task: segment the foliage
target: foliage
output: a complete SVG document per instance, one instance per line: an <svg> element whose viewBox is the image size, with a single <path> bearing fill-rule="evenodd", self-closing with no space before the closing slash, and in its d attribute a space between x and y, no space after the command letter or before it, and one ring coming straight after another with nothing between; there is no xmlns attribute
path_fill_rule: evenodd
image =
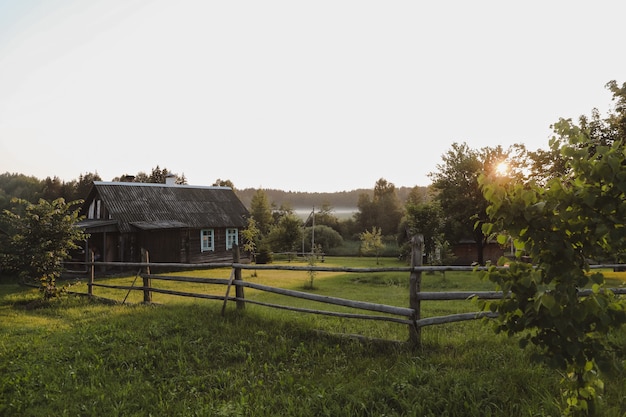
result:
<svg viewBox="0 0 626 417"><path fill-rule="evenodd" d="M442 235L443 221L443 215L440 208L436 202L424 203L419 203L407 202L405 209L405 216L401 224L400 228L406 232L398 234L403 237L398 241L403 245L402 253L407 255L410 251L410 246L409 237L418 234L422 234L424 238L424 251L427 258L427 263L441 263L441 249L445 242ZM436 254L439 248L439 256Z"/></svg>
<svg viewBox="0 0 626 417"><path fill-rule="evenodd" d="M486 220L486 212L487 202L482 194L478 180L479 176L485 173L493 171L498 163L505 160L507 155L501 147L491 148L487 147L479 150L472 149L465 143L453 143L450 149L442 157L443 163L437 165L438 171L429 174L433 181L432 186L436 192L435 197L444 215L443 232L446 240L453 244L458 243L465 239L472 239L476 245L479 264L484 265L483 250L487 242L488 236L484 234L481 228L475 226Z"/></svg>
<svg viewBox="0 0 626 417"><path fill-rule="evenodd" d="M484 227L486 233L496 230L507 231L498 238L503 242L510 235L516 239L516 247L528 253L537 267L536 273L529 265L516 262L504 269L491 268L486 275L506 293L511 292L511 296L491 304L489 308L500 313L497 329L511 334L523 334L521 346L531 343L537 346L548 363L564 372L565 415L584 415L593 414L603 388L602 372L610 368L614 348L609 334L626 323L626 302L605 288L605 277L600 273L590 273L589 260L622 254L626 248L624 236L626 213L626 154L623 137L607 141L595 135L588 125L575 126L570 120L562 120L554 126L556 135L565 140L551 140L552 152L558 151L565 162L568 175L549 179L544 185L511 183L506 178L484 177L481 181L485 196L490 203L487 212L492 222ZM611 114L604 122L609 131L620 131L616 121L624 121L624 114ZM579 289L590 287L593 291L587 296L579 297ZM621 92L626 94L626 84Z"/></svg>
<svg viewBox="0 0 626 417"><path fill-rule="evenodd" d="M339 233L329 226L321 225L317 225L314 227L309 227L305 229L303 238L304 240L304 251L311 251L311 246L312 238L313 236L316 247L320 247L323 252L337 247L343 244L343 239ZM314 236L311 235L314 231Z"/></svg>
<svg viewBox="0 0 626 417"><path fill-rule="evenodd" d="M402 207L397 195L395 185L382 178L376 182L372 199L366 192L359 195L359 200L357 206L359 211L355 215L355 219L361 230L366 230L375 227L380 228L382 235L395 235L399 224L403 214Z"/></svg>
<svg viewBox="0 0 626 417"><path fill-rule="evenodd" d="M316 226L327 226L333 229L339 233L342 231L341 223L337 216L333 214L334 208L328 203L323 203L319 209L319 210L314 213Z"/></svg>
<svg viewBox="0 0 626 417"><path fill-rule="evenodd" d="M8 235L3 236L2 249L7 250L2 259L4 264L18 271L24 280L36 280L40 282L42 292L45 299L49 299L57 296L63 290L57 287L56 282L63 269L62 262L70 257L70 251L79 248L78 242L84 241L86 236L82 230L74 225L79 219L78 210L74 207L80 204L81 200L67 203L61 198L51 202L41 199L38 204L33 204L25 200L13 199L15 205L12 211L5 210L3 214L4 222L8 227Z"/></svg>
<svg viewBox="0 0 626 417"><path fill-rule="evenodd" d="M265 242L276 252L286 252L297 251L302 243L302 223L300 219L293 214L282 216L276 225L272 227L269 233L266 237Z"/></svg>
<svg viewBox="0 0 626 417"><path fill-rule="evenodd" d="M273 256L271 251L270 248L265 245L261 245L259 249L259 253L256 257L256 263L259 264L268 264L273 262Z"/></svg>
<svg viewBox="0 0 626 417"><path fill-rule="evenodd" d="M267 196L263 190L258 189L252 197L250 205L250 214L255 220L260 231L261 238L265 237L269 232L273 223L272 210Z"/></svg>
<svg viewBox="0 0 626 417"><path fill-rule="evenodd" d="M57 177L52 178L48 177L43 181L31 176L27 176L20 174L13 174L5 173L0 175L0 212L11 208L11 199L16 198L35 203L41 198L51 201L60 198L70 201L85 199L92 185L93 181L100 181L101 179L97 173L90 173L80 174L78 179L65 182Z"/></svg>
<svg viewBox="0 0 626 417"><path fill-rule="evenodd" d="M35 177L23 175L24 174L12 174L7 172L0 175L0 210L11 209L11 198L20 198L32 202L36 202L41 196L43 188L40 180Z"/></svg>
<svg viewBox="0 0 626 417"><path fill-rule="evenodd" d="M119 177L115 177L112 181L119 182L129 182L148 183L165 184L167 176L174 175L176 184L187 184L187 180L184 173L180 176L165 168L161 169L158 164L156 167L152 168L150 174L141 171L134 175L128 175L126 174Z"/></svg>
<svg viewBox="0 0 626 417"><path fill-rule="evenodd" d="M322 252L320 245L316 245L306 257L307 265L313 267L317 265L317 260ZM318 271L312 270L307 271L308 277L307 284L305 285L305 289L314 289L314 281Z"/></svg>
<svg viewBox="0 0 626 417"><path fill-rule="evenodd" d="M260 231L253 216L247 219L247 224L246 228L242 230L243 246L243 250L251 254L254 262L256 259L256 251L258 246L260 242Z"/></svg>
<svg viewBox="0 0 626 417"><path fill-rule="evenodd" d="M382 233L380 228L373 227L371 231L366 231L360 234L361 245L361 249L362 253L367 254L375 254L377 259L376 263L379 264L379 258L380 252L384 246L382 239Z"/></svg>
<svg viewBox="0 0 626 417"><path fill-rule="evenodd" d="M231 180L223 180L219 178L211 185L216 186L225 187L229 187L234 190L235 190L234 184L233 184Z"/></svg>

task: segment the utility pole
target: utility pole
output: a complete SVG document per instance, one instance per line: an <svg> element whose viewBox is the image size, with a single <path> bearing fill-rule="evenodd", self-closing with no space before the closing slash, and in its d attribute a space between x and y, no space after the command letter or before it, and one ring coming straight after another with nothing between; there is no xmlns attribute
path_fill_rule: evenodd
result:
<svg viewBox="0 0 626 417"><path fill-rule="evenodd" d="M311 246L311 256L313 256L315 249L314 243L315 241L315 209L313 205L312 214L312 221Z"/></svg>

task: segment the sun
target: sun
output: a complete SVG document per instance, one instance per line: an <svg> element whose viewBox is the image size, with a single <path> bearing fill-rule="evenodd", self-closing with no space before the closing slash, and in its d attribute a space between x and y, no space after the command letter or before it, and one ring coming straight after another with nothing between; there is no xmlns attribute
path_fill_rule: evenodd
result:
<svg viewBox="0 0 626 417"><path fill-rule="evenodd" d="M504 176L508 175L510 169L509 165L506 161L502 161L497 164L495 170L497 175Z"/></svg>

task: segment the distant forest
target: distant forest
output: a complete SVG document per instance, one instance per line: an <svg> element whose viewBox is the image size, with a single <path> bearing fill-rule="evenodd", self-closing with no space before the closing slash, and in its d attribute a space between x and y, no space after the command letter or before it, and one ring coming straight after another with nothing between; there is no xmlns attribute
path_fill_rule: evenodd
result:
<svg viewBox="0 0 626 417"><path fill-rule="evenodd" d="M51 200L62 197L69 201L86 198L93 180L101 180L97 173L91 173L81 174L77 180L63 181L56 177L52 178L48 177L42 180L32 176L7 172L0 175L0 211L9 208L11 198L16 197L35 202L40 198ZM323 205L328 205L334 209L357 209L360 194L366 194L373 198L374 190L373 186L371 189L360 189L331 193L286 191L275 189L262 189L270 203L278 207L289 207L295 210L310 209L314 207L319 208ZM139 182L149 182L164 183L167 169L160 170L157 166L150 175L143 173L138 173ZM252 198L258 189L253 188L239 189L235 187L234 191L248 209ZM396 187L396 193L402 205L411 191L411 187Z"/></svg>
<svg viewBox="0 0 626 417"><path fill-rule="evenodd" d="M285 191L274 189L262 189L268 198L269 202L279 207L282 205L291 207L293 209L309 209L313 207L320 207L326 203L335 209L355 209L358 205L359 195L366 194L373 198L374 188L370 189L360 189L330 193L310 192L301 192ZM250 202L257 189L253 188L248 188L240 190L235 188L235 192L246 207L250 207ZM412 188L408 187L396 187L397 196L401 203L405 202Z"/></svg>

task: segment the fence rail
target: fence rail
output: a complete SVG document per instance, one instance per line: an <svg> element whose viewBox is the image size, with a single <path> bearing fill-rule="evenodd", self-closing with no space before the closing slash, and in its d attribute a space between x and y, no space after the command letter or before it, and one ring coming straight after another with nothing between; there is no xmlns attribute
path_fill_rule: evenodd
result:
<svg viewBox="0 0 626 417"><path fill-rule="evenodd" d="M409 342L419 346L421 337L421 327L485 318L496 318L498 313L482 311L421 318L421 301L436 301L467 300L472 298L487 299L500 299L505 295L499 291L421 292L421 272L473 271L486 269L486 267L454 266L421 266L423 243L421 235L413 237L411 265L406 267L389 267L371 268L283 265L253 265L240 263L238 249L233 250L234 258L232 263L191 264L167 263L150 263L148 252L144 253L144 262L95 262L92 255L91 262L84 263L90 272L88 287L88 295L93 296L94 287L108 288L128 291L124 303L131 291L143 291L145 302L152 302L152 293L223 301L222 313L223 315L228 301L235 301L238 309L243 309L247 303L285 310L339 317L392 322L408 326ZM321 295L276 287L245 281L241 277L241 270L282 270L316 272L367 273L384 272L409 272L409 307L402 307ZM366 311L371 313L351 313L282 305L244 298L244 288L248 288L295 298ZM130 268L138 268L135 281L141 278L141 285L118 285L95 283L95 269L102 266ZM194 293L153 287L153 280L219 285L227 286L224 295ZM188 269L207 269L232 268L230 278L203 278L174 275L150 274L150 268L163 268ZM608 268L619 270L625 265L593 265L591 269ZM626 288L615 288L610 290L617 294L626 294ZM580 290L580 296L589 295L592 290ZM229 290L235 286L235 294L231 295Z"/></svg>

